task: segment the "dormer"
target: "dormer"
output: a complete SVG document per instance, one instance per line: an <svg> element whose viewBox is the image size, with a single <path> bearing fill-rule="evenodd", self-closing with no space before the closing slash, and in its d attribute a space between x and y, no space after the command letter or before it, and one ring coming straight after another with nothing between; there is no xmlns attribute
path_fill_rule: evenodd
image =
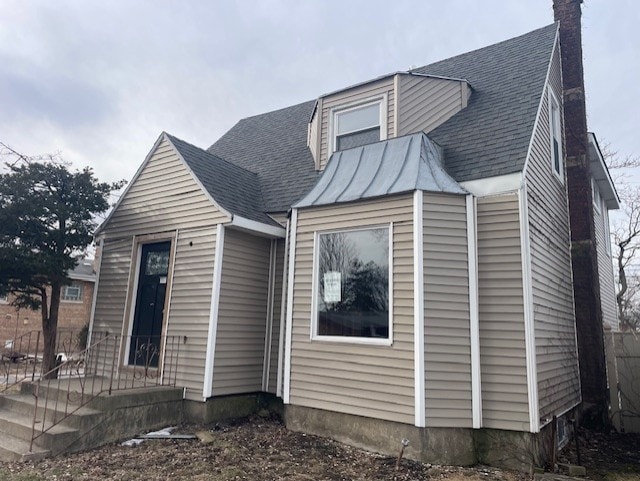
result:
<svg viewBox="0 0 640 481"><path fill-rule="evenodd" d="M471 88L466 80L440 77L409 72L398 72L321 96L317 101L309 122L307 144L314 158L317 170L323 170L329 158L334 152L423 131L427 133L436 128L462 109L466 107L471 93Z"/></svg>

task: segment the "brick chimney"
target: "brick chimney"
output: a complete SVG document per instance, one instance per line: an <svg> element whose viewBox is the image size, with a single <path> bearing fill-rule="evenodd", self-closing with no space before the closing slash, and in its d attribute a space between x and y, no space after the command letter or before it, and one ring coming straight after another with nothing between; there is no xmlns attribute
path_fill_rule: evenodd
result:
<svg viewBox="0 0 640 481"><path fill-rule="evenodd" d="M553 0L554 18L560 25L559 29L562 63L564 118L566 149L567 184L569 200L573 278L577 335L584 413L598 424L604 424L607 413L607 385L603 327L592 199L591 178L588 156L588 141L582 54L581 25L581 0Z"/></svg>

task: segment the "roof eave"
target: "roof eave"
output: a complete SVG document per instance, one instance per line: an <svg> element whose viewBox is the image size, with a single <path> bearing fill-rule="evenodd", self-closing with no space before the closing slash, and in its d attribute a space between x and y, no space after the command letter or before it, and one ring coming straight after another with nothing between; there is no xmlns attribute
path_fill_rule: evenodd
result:
<svg viewBox="0 0 640 481"><path fill-rule="evenodd" d="M589 142L589 159L591 174L598 186L602 197L605 201L606 205L609 210L615 210L620 208L620 200L615 186L605 162L604 157L598 143L594 133L588 132Z"/></svg>

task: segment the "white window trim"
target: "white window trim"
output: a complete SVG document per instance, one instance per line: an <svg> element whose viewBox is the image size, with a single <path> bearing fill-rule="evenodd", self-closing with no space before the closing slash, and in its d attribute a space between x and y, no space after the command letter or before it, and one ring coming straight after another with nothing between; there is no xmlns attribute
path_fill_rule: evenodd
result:
<svg viewBox="0 0 640 481"><path fill-rule="evenodd" d="M84 291L84 286L79 282L74 282L70 285L63 286L60 298L60 302L70 303L74 303L79 304L83 303ZM79 287L79 299L69 299L65 298L67 288L75 285Z"/></svg>
<svg viewBox="0 0 640 481"><path fill-rule="evenodd" d="M560 182L564 184L564 147L562 131L562 116L560 108L560 104L557 99L551 88L548 88L548 103L549 131L550 135L549 139L550 145L550 164L552 172ZM556 135L557 135L559 142L559 172L555 170L553 142ZM554 103L558 112L557 132L554 132L553 111L553 107Z"/></svg>
<svg viewBox="0 0 640 481"><path fill-rule="evenodd" d="M591 180L592 198L594 209L598 214L602 214L602 197L599 189L595 180L592 178Z"/></svg>
<svg viewBox="0 0 640 481"><path fill-rule="evenodd" d="M602 216L604 225L605 241L605 248L607 255L612 256L611 234L610 227L610 222L608 212L604 199L601 198L601 202Z"/></svg>
<svg viewBox="0 0 640 481"><path fill-rule="evenodd" d="M393 229L393 223L375 225L352 228L318 231L314 231L313 261L312 278L312 295L310 340L314 342L324 342L388 346L393 345ZM388 281L388 286L389 334L388 338L369 338L346 336L327 336L317 334L318 326L318 293L319 271L319 234L325 234L360 231L378 229L388 229L389 254Z"/></svg>
<svg viewBox="0 0 640 481"><path fill-rule="evenodd" d="M379 108L380 141L387 139L387 123L388 97L386 93L385 94L351 102L332 108L329 114L329 123L328 148L329 156L336 151L336 130L335 128L337 116L342 113L358 109L369 105L378 104ZM358 132L358 130L352 132Z"/></svg>

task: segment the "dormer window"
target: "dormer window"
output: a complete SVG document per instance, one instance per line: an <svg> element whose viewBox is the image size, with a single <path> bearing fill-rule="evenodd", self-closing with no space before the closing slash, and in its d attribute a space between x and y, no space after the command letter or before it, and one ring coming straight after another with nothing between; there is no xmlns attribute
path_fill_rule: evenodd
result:
<svg viewBox="0 0 640 481"><path fill-rule="evenodd" d="M343 150L377 142L386 139L386 96L374 100L332 109L332 151Z"/></svg>

